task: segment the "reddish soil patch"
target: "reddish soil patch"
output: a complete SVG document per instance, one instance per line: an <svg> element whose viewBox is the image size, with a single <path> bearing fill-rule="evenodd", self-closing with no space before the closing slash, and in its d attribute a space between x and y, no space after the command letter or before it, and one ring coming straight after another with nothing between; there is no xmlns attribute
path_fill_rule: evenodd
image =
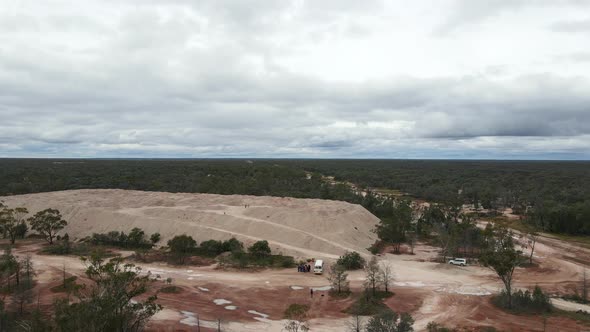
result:
<svg viewBox="0 0 590 332"><path fill-rule="evenodd" d="M523 332L528 331L552 331L575 332L582 331L588 327L580 324L571 319L557 316L548 316L545 322L541 315L537 315L513 314L502 310L494 306L491 302L491 297L461 296L450 295L446 297L443 303L449 307L449 312L451 312L442 323L449 326L456 326L469 329L474 329L481 328L485 325L492 326L497 329L503 331Z"/></svg>
<svg viewBox="0 0 590 332"><path fill-rule="evenodd" d="M180 287L182 291L176 294L168 294L162 293L158 294L158 302L167 308L198 313L202 319L209 320L223 319L231 317L231 321L254 321L253 316L248 310L254 310L269 315L269 319L276 320L282 319L285 309L291 304L296 303L310 305L309 318L337 318L348 317L342 312L352 304L352 298L341 299L333 298L323 291L316 291L312 299L308 289L294 290L287 287L275 288L252 288L246 289L235 287L223 286L211 283L198 286L208 288L208 292L202 291L195 287ZM226 299L232 304L218 305L214 303L214 299ZM228 310L223 307L229 305L236 306L237 310Z"/></svg>
<svg viewBox="0 0 590 332"><path fill-rule="evenodd" d="M392 297L386 299L384 302L389 308L396 312L401 313L403 312L412 313L418 310L422 306L424 298L431 292L418 289L406 288L396 288Z"/></svg>

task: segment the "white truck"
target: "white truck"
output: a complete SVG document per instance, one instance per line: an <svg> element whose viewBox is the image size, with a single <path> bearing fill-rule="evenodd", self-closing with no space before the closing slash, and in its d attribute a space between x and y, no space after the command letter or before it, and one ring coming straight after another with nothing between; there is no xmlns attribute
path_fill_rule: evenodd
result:
<svg viewBox="0 0 590 332"><path fill-rule="evenodd" d="M466 266L467 264L466 259L464 258L454 258L450 260L449 259L448 263L453 265Z"/></svg>
<svg viewBox="0 0 590 332"><path fill-rule="evenodd" d="M314 265L314 269L313 270L314 274L321 274L323 273L323 269L324 265L323 260L316 260Z"/></svg>

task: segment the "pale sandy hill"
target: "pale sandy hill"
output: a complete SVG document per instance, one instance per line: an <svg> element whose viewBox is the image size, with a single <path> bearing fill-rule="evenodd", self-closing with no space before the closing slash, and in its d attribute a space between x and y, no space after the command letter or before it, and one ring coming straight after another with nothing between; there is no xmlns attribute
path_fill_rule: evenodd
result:
<svg viewBox="0 0 590 332"><path fill-rule="evenodd" d="M175 235L188 233L199 242L209 239L225 240L233 236L248 244L261 239L268 240L273 251L303 257L316 257L335 258L348 249L365 253L367 248L374 243L376 236L371 231L379 220L361 206L339 201L250 196L152 192L120 190L72 190L67 191L0 197L9 207L26 206L32 213L47 208L58 208L69 223L64 232L78 239L96 232L127 231L138 226L148 234L159 232L162 236L162 244Z"/></svg>

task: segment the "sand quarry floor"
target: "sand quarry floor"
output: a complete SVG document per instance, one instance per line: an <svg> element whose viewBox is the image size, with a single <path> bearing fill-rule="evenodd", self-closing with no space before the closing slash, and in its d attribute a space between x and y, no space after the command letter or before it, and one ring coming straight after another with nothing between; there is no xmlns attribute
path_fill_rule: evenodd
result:
<svg viewBox="0 0 590 332"><path fill-rule="evenodd" d="M274 250L300 257L324 258L329 262L350 249L368 255L365 249L376 239L372 231L377 219L361 207L342 202L288 198L165 193L111 190L79 190L5 197L1 198L8 206L27 206L31 212L50 207L58 208L69 222L66 230L72 237L83 237L92 233L141 227L148 233L161 232L164 242L175 234L189 233L199 241L210 239L224 239L234 236L247 243L261 239L269 240ZM292 269L277 269L245 272L222 270L214 266L172 266L161 263L141 264L143 271L159 275L161 279L172 278L173 284L183 289L177 294L159 293L158 298L164 309L154 317L148 328L155 331L194 331L198 320L202 331L213 330L220 320L224 331L281 331L284 324L281 316L290 303L308 304L311 308L309 324L312 331L344 331L351 318L342 312L351 305L353 299L335 299L328 296L326 275L299 273ZM396 294L385 302L392 310L410 312L416 321L414 330L423 331L431 320L450 326L475 327L490 326L509 331L544 331L542 317L512 315L497 309L490 302L491 294L498 292L503 286L488 269L478 266L458 267L432 262L438 252L437 248L421 244L415 247L415 255L384 255L379 257L380 264L389 264L396 273L392 288ZM582 268L590 266L590 250L549 237L541 237L535 249L535 267L520 268L515 272L516 287L532 287L537 284L553 294L571 293L580 281ZM15 250L16 255L31 254L38 273L40 302L48 308L57 296L48 289L60 283L64 264L68 273L82 277L85 267L77 257L48 256L37 253L43 244L35 240L21 241ZM550 316L546 322L546 331L584 331L590 329L566 318ZM349 273L353 293L361 291L364 278L362 270ZM568 302L555 300L555 306L569 310L585 309ZM311 287L315 290L313 298L309 295ZM155 287L166 286L162 280Z"/></svg>

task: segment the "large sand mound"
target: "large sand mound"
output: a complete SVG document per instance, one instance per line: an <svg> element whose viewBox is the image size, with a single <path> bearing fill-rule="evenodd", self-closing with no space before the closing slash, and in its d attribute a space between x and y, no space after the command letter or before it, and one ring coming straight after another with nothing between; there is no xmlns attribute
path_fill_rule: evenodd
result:
<svg viewBox="0 0 590 332"><path fill-rule="evenodd" d="M297 256L335 258L346 250L366 253L366 248L375 242L376 236L371 231L379 220L361 206L339 201L249 196L151 192L120 190L73 190L56 192L0 197L10 207L25 206L33 213L46 208L58 208L69 224L63 231L76 238L81 238L96 232L127 231L138 226L148 234L159 232L162 236L161 244L177 234L189 234L199 242L210 239L224 240L234 236L247 244L260 240L268 240L273 251Z"/></svg>

